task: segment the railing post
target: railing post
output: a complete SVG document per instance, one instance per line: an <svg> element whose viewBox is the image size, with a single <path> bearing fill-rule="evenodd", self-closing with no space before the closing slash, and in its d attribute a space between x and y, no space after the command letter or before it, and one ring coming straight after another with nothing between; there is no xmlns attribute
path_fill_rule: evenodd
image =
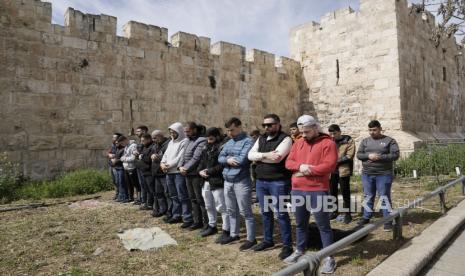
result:
<svg viewBox="0 0 465 276"><path fill-rule="evenodd" d="M463 180L462 181L462 195L465 195L465 179Z"/></svg>
<svg viewBox="0 0 465 276"><path fill-rule="evenodd" d="M393 239L395 240L399 240L403 239L402 229L403 221L402 214L398 214L400 215L394 219L393 222Z"/></svg>
<svg viewBox="0 0 465 276"><path fill-rule="evenodd" d="M445 193L446 192L442 191L438 193L440 202L441 213L444 214L447 212L447 208L445 200Z"/></svg>

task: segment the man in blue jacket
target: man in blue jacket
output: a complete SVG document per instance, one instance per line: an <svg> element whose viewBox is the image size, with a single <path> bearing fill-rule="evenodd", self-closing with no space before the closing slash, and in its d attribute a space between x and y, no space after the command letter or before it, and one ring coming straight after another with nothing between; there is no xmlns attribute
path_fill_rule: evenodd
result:
<svg viewBox="0 0 465 276"><path fill-rule="evenodd" d="M228 244L239 239L239 220L241 214L245 219L246 225L247 239L240 247L240 251L250 250L253 246L257 244L255 237L254 220L252 209L251 195L252 189L250 175L250 162L248 159L248 153L253 145L253 141L246 133L242 131L241 121L237 118L233 117L226 122L225 126L227 130L228 134L231 138L224 146L218 158L219 163L224 166L223 172L225 201L228 214L230 218L230 236L222 240L220 244Z"/></svg>

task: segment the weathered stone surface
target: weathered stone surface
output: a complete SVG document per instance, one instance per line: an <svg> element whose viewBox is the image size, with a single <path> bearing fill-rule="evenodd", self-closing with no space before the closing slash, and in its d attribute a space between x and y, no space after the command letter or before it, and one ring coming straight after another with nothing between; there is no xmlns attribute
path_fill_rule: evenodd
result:
<svg viewBox="0 0 465 276"><path fill-rule="evenodd" d="M367 123L373 119L379 119L388 133L394 133L403 151L413 150L420 140L439 138L463 138L465 130L464 68L465 58L459 54L461 50L453 40L447 41L437 48L429 39L431 32L431 24L434 17L430 16L429 22L422 20L421 14L410 13L406 0L361 0L360 10L356 12L350 9L344 9L329 13L322 18L320 23L311 22L294 28L291 32L291 57L301 62L304 75L304 80L310 91L302 99L312 103L307 107L302 105L303 111L316 114L324 126L334 123L339 124L345 132L355 137L366 136Z"/></svg>
<svg viewBox="0 0 465 276"><path fill-rule="evenodd" d="M245 47L229 43L220 43L220 48L216 52L210 45L210 38L179 32L172 36L170 45L167 29L132 21L124 25L125 37L117 37L116 32L116 18L111 16L86 14L71 8L65 13L65 26L51 25L51 4L34 0L26 1L14 1L0 0L0 87L2 94L0 101L1 126L6 125L0 136L0 151L14 152L16 160L21 161L26 173L34 177L52 176L62 170L83 167L104 167L106 163L104 153L113 132L127 133L139 124L145 124L152 128L166 129L174 121L198 120L208 126L223 126L225 120L233 115L240 116L247 130L260 126L263 114L274 112L281 116L284 124L289 124L298 116L302 74L299 63L285 59L279 70L274 65L274 56L254 49L254 60L245 61Z"/></svg>

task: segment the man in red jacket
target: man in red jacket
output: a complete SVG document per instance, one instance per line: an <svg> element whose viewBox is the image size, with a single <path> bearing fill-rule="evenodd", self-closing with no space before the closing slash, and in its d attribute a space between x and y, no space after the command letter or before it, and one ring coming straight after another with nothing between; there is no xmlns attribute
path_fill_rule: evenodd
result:
<svg viewBox="0 0 465 276"><path fill-rule="evenodd" d="M302 135L302 139L297 140L292 147L285 164L286 168L292 172L292 203L296 218L296 251L290 256L283 261L287 263L293 263L297 261L299 257L303 255L307 246L307 235L308 231L310 214L314 215L321 236L323 247L327 247L333 243L333 234L330 225L330 211L323 208L326 204L329 187L329 178L332 171L336 168L338 155L336 145L329 135L322 133L318 123L312 116L304 115L298 118L297 124ZM336 266L335 260L331 257L328 257L323 260L323 265L320 272L326 274L333 273Z"/></svg>

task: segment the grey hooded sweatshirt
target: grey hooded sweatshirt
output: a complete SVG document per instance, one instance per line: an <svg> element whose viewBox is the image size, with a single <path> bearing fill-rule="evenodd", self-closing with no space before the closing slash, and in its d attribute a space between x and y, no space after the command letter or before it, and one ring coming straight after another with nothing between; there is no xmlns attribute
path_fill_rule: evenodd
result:
<svg viewBox="0 0 465 276"><path fill-rule="evenodd" d="M168 128L178 133L178 136L176 140L171 139L165 152L162 158L161 162L169 166L168 174L180 173L178 169L180 166L188 140L185 135L183 128L183 125L179 121L173 124Z"/></svg>

